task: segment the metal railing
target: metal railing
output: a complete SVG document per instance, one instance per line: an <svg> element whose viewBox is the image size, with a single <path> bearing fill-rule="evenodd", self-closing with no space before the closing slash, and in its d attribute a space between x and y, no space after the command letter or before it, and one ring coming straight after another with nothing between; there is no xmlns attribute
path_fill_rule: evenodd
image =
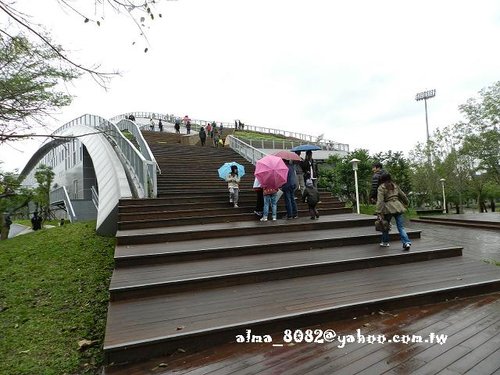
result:
<svg viewBox="0 0 500 375"><path fill-rule="evenodd" d="M326 150L342 151L348 153L349 151L349 145L315 136L302 133L283 130L259 126L244 124L244 128L239 130L246 130L273 135L279 135L300 140L303 143L297 143L297 145L308 143L314 143ZM114 121L126 118L132 115L137 119L139 118L148 120L152 118L156 120L161 119L168 122L173 123L176 117L180 117L182 121L183 117L170 114L167 115L153 112L131 112L125 114L116 116L111 119ZM190 119L192 128L194 131L199 130L200 126L205 126L214 121L210 121L197 119ZM220 122L216 122L218 127L221 123L225 129L236 129L236 126L234 122ZM142 128L147 128L147 125L143 125Z"/></svg>
<svg viewBox="0 0 500 375"><path fill-rule="evenodd" d="M279 140L265 140L261 139L257 140L253 139L249 139L238 137L242 141L254 147L257 147L263 149L278 149L289 150L297 146L304 144L304 142L300 141L292 141L287 139ZM331 151L349 151L342 147L346 145L338 144L329 144L315 143L324 150Z"/></svg>
<svg viewBox="0 0 500 375"><path fill-rule="evenodd" d="M126 130L130 132L135 139L140 148L139 152L143 155L146 160L147 160L153 163L148 165L148 175L153 179L151 182L152 194L153 198L157 196L157 173L161 174L161 170L147 142L144 138L140 129L136 123L128 119L121 119L116 125L121 131Z"/></svg>
<svg viewBox="0 0 500 375"><path fill-rule="evenodd" d="M70 222L76 222L77 218L72 205L69 195L65 186L61 186L49 192L49 200L51 205L55 204L59 202L64 202L66 209Z"/></svg>
<svg viewBox="0 0 500 375"><path fill-rule="evenodd" d="M235 137L229 134L226 138L226 144L229 144L230 147L251 163L255 165L256 161L267 155L267 154L246 143Z"/></svg>
<svg viewBox="0 0 500 375"><path fill-rule="evenodd" d="M91 194L92 198L91 198L94 205L97 210L98 210L99 204L99 196L96 188L94 187L96 186L91 186Z"/></svg>
<svg viewBox="0 0 500 375"><path fill-rule="evenodd" d="M176 116L172 114L164 114L152 112L131 112L129 113L121 114L113 117L113 118L109 119L114 122L117 122L124 119L129 119L130 114L131 115L137 119L137 118L148 119L148 120L152 118L156 120L162 119L162 121L171 122L169 123L174 123L177 116Z"/></svg>
<svg viewBox="0 0 500 375"><path fill-rule="evenodd" d="M86 114L67 123L52 133L54 136L76 125L86 125L94 128L103 134L108 140L124 163L136 187L138 194L141 198L148 197L156 197L157 188L156 183L156 162L146 159L129 140L125 137L117 126L113 123L105 119L95 115Z"/></svg>

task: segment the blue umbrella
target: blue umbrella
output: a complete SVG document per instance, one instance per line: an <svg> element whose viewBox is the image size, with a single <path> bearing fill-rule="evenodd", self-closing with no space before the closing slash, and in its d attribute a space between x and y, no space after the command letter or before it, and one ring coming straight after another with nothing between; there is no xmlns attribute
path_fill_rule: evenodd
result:
<svg viewBox="0 0 500 375"><path fill-rule="evenodd" d="M310 144L305 144L294 147L290 150L294 152L297 151L309 151L321 150L322 148L316 145Z"/></svg>
<svg viewBox="0 0 500 375"><path fill-rule="evenodd" d="M221 179L225 180L227 176L231 173L231 166L235 165L237 167L238 171L238 175L241 179L245 173L245 171L244 166L238 163L234 162L225 162L218 170L218 174Z"/></svg>

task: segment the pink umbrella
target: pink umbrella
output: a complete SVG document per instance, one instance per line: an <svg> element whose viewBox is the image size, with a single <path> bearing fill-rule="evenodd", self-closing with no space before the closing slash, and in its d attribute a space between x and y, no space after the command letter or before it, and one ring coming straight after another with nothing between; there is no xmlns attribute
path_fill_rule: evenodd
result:
<svg viewBox="0 0 500 375"><path fill-rule="evenodd" d="M268 155L257 161L254 174L260 183L262 187L274 189L281 187L287 180L288 168L281 158L273 155Z"/></svg>
<svg viewBox="0 0 500 375"><path fill-rule="evenodd" d="M302 161L301 160L300 156L293 152L292 152L285 150L281 150L283 151L279 151L273 154L274 155L286 160L298 161Z"/></svg>

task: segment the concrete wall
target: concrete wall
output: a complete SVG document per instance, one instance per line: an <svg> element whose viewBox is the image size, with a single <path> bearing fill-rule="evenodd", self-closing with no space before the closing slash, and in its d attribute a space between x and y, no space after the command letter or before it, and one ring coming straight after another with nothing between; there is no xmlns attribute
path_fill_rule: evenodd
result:
<svg viewBox="0 0 500 375"><path fill-rule="evenodd" d="M86 200L80 199L78 200L71 200L75 213L78 222L79 221L96 220L97 216L97 211L92 201L93 200Z"/></svg>

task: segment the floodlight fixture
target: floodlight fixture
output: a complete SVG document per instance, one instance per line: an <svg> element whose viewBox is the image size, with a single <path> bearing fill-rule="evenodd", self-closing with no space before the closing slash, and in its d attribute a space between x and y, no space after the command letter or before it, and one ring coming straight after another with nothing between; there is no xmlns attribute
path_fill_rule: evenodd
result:
<svg viewBox="0 0 500 375"><path fill-rule="evenodd" d="M418 101L424 100L425 106L426 126L427 139L427 143L428 143L430 138L429 133L428 119L427 106L427 99L433 98L436 93L436 89L431 89L433 90L427 90L416 94L415 100Z"/></svg>

